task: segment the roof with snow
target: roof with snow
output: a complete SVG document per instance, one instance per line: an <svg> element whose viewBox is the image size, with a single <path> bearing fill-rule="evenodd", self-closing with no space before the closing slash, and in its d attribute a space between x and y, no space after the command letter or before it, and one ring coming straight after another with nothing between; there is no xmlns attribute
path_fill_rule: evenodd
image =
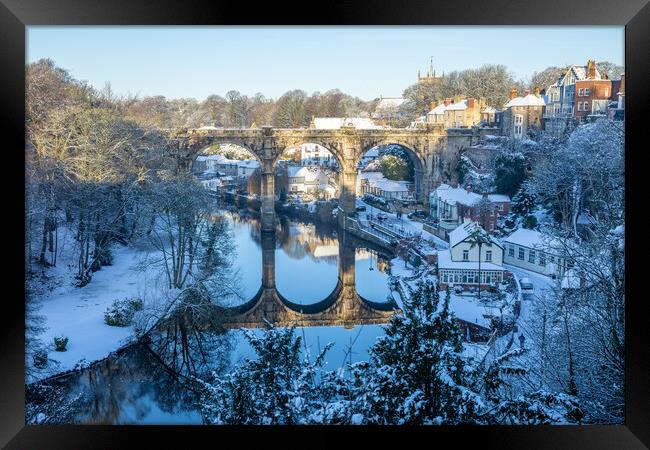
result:
<svg viewBox="0 0 650 450"><path fill-rule="evenodd" d="M303 166L292 166L287 166L287 173L288 177L293 178L299 178L304 177L305 181L313 181L317 179L322 176L327 176L326 172L317 167Z"/></svg>
<svg viewBox="0 0 650 450"><path fill-rule="evenodd" d="M402 98L381 98L376 107L376 110L388 109L397 108L401 106L405 101L406 103L406 99Z"/></svg>
<svg viewBox="0 0 650 450"><path fill-rule="evenodd" d="M556 240L537 231L523 228L519 228L508 236L502 239L505 242L514 244L529 248L547 250L552 244L557 242Z"/></svg>
<svg viewBox="0 0 650 450"><path fill-rule="evenodd" d="M383 191L390 192L407 192L408 188L405 184L400 182L386 179L378 179L372 184Z"/></svg>
<svg viewBox="0 0 650 450"><path fill-rule="evenodd" d="M508 202L512 201L508 195L496 194L489 194L488 197L489 200L496 203Z"/></svg>
<svg viewBox="0 0 650 450"><path fill-rule="evenodd" d="M482 196L476 193L468 191L459 187L455 188L443 183L434 192L437 197L444 202L453 205L459 203L468 206L475 206L482 198Z"/></svg>
<svg viewBox="0 0 650 450"><path fill-rule="evenodd" d="M430 110L428 114L433 115L443 115L447 108L444 104L444 103L439 104L441 105L437 105L437 106Z"/></svg>
<svg viewBox="0 0 650 450"><path fill-rule="evenodd" d="M359 174L359 178L362 179L366 179L370 181L373 180L378 180L386 178L384 177L382 172L374 171L369 171L367 172L362 172Z"/></svg>
<svg viewBox="0 0 650 450"><path fill-rule="evenodd" d="M507 103L505 105L506 108L510 107L525 106L545 106L545 103L543 99L532 94L529 94L523 97L516 97L512 99Z"/></svg>
<svg viewBox="0 0 650 450"><path fill-rule="evenodd" d="M467 99L464 99L460 101L455 103L452 103L446 107L446 110L450 111L455 110L463 110L467 109Z"/></svg>
<svg viewBox="0 0 650 450"><path fill-rule="evenodd" d="M313 124L315 129L338 129L342 126L352 126L358 129L379 129L383 127L377 125L369 118L356 117L348 118L339 118L313 118Z"/></svg>
<svg viewBox="0 0 650 450"><path fill-rule="evenodd" d="M251 168L255 168L259 167L259 161L255 160L240 160L242 161L237 161L237 165L241 167Z"/></svg>
<svg viewBox="0 0 650 450"><path fill-rule="evenodd" d="M576 66L574 65L569 69L573 71L575 75L577 80L583 80L587 79L588 67L586 66ZM602 79L601 75L597 68L595 70L595 79Z"/></svg>
<svg viewBox="0 0 650 450"><path fill-rule="evenodd" d="M463 223L449 233L449 244L450 248L455 246L462 242L467 240L470 236L477 231L480 231L495 245L502 248L502 246L496 239L489 236L477 222L472 221L468 221Z"/></svg>

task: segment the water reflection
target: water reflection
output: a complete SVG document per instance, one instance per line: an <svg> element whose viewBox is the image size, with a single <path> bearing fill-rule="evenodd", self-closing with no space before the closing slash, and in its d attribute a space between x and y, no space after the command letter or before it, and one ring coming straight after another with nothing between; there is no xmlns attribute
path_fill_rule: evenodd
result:
<svg viewBox="0 0 650 450"><path fill-rule="evenodd" d="M202 423L201 415L195 406L197 399L195 393L162 366L159 359L142 345L135 345L79 373L73 373L59 379L28 387L26 395L28 423L43 423L124 424L136 423L147 424L181 424Z"/></svg>
<svg viewBox="0 0 650 450"><path fill-rule="evenodd" d="M388 286L388 278L390 271L390 255L386 251L344 234L339 235L336 229L327 225L303 223L282 217L275 231L275 252L272 269L262 262L264 246L260 223L255 214L248 211L242 211L241 214L225 213L232 224L237 250L238 271L241 279L242 304L251 299L258 293L264 278L263 269L273 274L274 280L266 281L276 287L281 296L292 302L305 305L317 303L330 295L341 280L340 253L354 251L356 263L355 272L358 279L356 285L359 295L368 300L375 302L386 302L390 293ZM339 240L345 240L345 245L341 246Z"/></svg>

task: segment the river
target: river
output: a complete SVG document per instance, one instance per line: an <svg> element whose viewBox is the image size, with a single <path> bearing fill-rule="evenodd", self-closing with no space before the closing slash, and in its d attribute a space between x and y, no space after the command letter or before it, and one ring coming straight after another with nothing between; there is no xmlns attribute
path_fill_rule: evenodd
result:
<svg viewBox="0 0 650 450"><path fill-rule="evenodd" d="M196 395L167 370L158 358L145 345L137 344L109 357L93 366L44 383L41 387L30 387L27 392L28 422L40 423L46 415L59 414L59 420L69 423L118 424L202 424L202 417L196 405ZM274 251L270 258L273 268L275 287L282 298L299 305L317 304L334 292L341 277L341 251L353 254L353 268L344 269L353 272L357 295L362 299L379 304L388 302L391 294L388 285L391 254L348 236L331 226L302 222L281 216L273 240ZM325 359L326 369L334 370L348 363L367 359L369 348L383 331L383 325L365 324L361 318L354 326L299 326L295 332L303 338L303 350L315 355L328 342L335 343ZM261 233L256 213L248 210L230 211L220 210L216 214L223 214L231 224L236 250L234 268L238 274L240 297L232 302L244 304L258 293L263 283L263 240L268 238ZM219 371L226 371L244 359L254 357L254 353L240 329L230 329L220 340L219 352L214 357Z"/></svg>

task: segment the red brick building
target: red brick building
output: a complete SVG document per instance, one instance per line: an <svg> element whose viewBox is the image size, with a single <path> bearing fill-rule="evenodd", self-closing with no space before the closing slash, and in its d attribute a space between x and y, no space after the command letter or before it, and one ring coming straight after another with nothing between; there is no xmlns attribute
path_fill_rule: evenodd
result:
<svg viewBox="0 0 650 450"><path fill-rule="evenodd" d="M612 81L605 76L601 78L596 70L596 65L594 60L589 60L587 64L587 71L586 78L581 80L576 80L575 87L574 114L576 118L583 119L590 115L597 114L607 115L608 106L612 93Z"/></svg>

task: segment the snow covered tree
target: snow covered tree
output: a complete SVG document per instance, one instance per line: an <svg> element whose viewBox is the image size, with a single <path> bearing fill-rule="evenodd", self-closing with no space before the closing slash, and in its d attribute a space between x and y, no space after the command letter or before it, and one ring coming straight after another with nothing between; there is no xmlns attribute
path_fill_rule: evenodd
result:
<svg viewBox="0 0 650 450"><path fill-rule="evenodd" d="M260 336L253 331L245 330L245 336L257 355L255 360L247 359L225 377L216 377L211 381L197 380L200 387L201 397L200 406L204 416L209 424L248 424L283 425L317 423L341 420L335 409L326 405L328 398L337 393L336 382L332 383L332 374L326 376L321 380L319 376L324 356L331 346L326 346L317 356L313 362L309 360L309 354L301 355L302 338L295 336L294 328L276 328L267 323L267 330Z"/></svg>
<svg viewBox="0 0 650 450"><path fill-rule="evenodd" d="M512 199L512 205L511 209L513 213L519 216L525 216L531 213L535 209L536 205L536 198L535 194L529 192L527 182L524 182L520 189L517 193Z"/></svg>
<svg viewBox="0 0 650 450"><path fill-rule="evenodd" d="M386 329L386 335L379 338L370 351L370 362L358 364L353 372L356 395L353 410L364 417L364 423L387 424L462 423L472 422L481 405L480 397L469 389L465 361L462 356L462 343L461 332L449 308L449 292L441 305L437 286L430 282L421 282L416 289L410 292L410 299L404 301L404 315L394 315Z"/></svg>

